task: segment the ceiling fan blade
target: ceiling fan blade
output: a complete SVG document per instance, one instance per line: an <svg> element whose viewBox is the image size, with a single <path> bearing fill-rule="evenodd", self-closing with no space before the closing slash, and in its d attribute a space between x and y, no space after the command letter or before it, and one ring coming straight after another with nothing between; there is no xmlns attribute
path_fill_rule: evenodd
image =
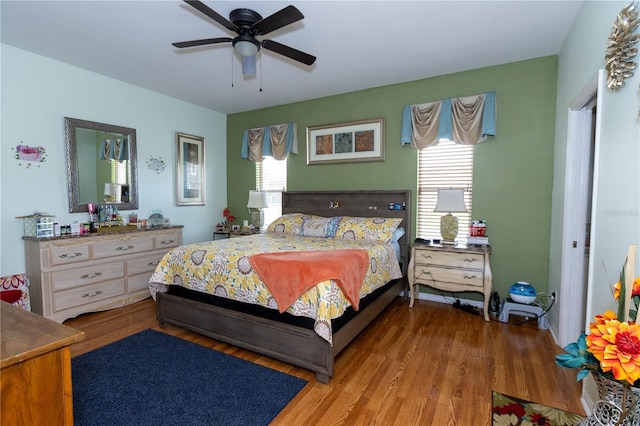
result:
<svg viewBox="0 0 640 426"><path fill-rule="evenodd" d="M257 30L259 35L263 35L288 25L304 18L304 15L294 6L290 5L271 15L257 22L252 27Z"/></svg>
<svg viewBox="0 0 640 426"><path fill-rule="evenodd" d="M226 37L221 38L213 38L196 40L181 42L177 42L171 44L177 48L182 48L199 46L204 45L230 42L234 39Z"/></svg>
<svg viewBox="0 0 640 426"><path fill-rule="evenodd" d="M309 66L315 63L316 57L306 53L282 44L271 40L263 40L261 43L262 47L285 56Z"/></svg>
<svg viewBox="0 0 640 426"><path fill-rule="evenodd" d="M210 8L199 0L183 0L188 4L212 19L231 31L238 32L239 28L234 24L227 19Z"/></svg>

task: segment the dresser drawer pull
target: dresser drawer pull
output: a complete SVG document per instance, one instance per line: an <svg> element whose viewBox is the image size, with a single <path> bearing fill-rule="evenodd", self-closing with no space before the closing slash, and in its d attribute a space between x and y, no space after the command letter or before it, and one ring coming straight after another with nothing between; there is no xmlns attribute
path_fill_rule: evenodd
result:
<svg viewBox="0 0 640 426"><path fill-rule="evenodd" d="M432 259L432 256L431 255L427 255L422 253L419 255L423 258L428 259Z"/></svg>
<svg viewBox="0 0 640 426"><path fill-rule="evenodd" d="M92 294L86 293L82 295L82 298L89 298L97 296L103 293L103 291L99 290Z"/></svg>
<svg viewBox="0 0 640 426"><path fill-rule="evenodd" d="M473 258L469 259L465 258L464 261L470 263L472 263L480 260L481 259L475 258Z"/></svg>
<svg viewBox="0 0 640 426"><path fill-rule="evenodd" d="M176 241L174 240L164 240L160 241L160 244L169 245L167 244L172 244Z"/></svg>
<svg viewBox="0 0 640 426"><path fill-rule="evenodd" d="M151 266L156 266L161 262L157 261L154 261L156 262L150 262L146 265Z"/></svg>
<svg viewBox="0 0 640 426"><path fill-rule="evenodd" d="M468 279L474 279L478 277L477 275L467 276L469 275L463 275L463 278Z"/></svg>
<svg viewBox="0 0 640 426"><path fill-rule="evenodd" d="M70 259L82 256L84 254L81 252L77 252L71 254L67 253L59 255L59 258L65 259L66 258Z"/></svg>
<svg viewBox="0 0 640 426"><path fill-rule="evenodd" d="M92 275L86 274L85 274L80 277L83 279L92 279L98 277L99 277L103 274L99 272L97 272Z"/></svg>
<svg viewBox="0 0 640 426"><path fill-rule="evenodd" d="M132 245L127 245L129 246L120 246L116 248L116 250L121 251L125 251L133 249L136 246Z"/></svg>

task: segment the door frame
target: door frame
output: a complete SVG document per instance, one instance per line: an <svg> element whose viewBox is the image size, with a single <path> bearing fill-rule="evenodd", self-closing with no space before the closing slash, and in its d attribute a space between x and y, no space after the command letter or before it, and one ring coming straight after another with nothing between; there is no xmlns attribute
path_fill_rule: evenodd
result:
<svg viewBox="0 0 640 426"><path fill-rule="evenodd" d="M604 76L600 70L574 99L569 105L568 116L564 198L560 272L560 283L558 290L559 319L557 340L559 345L563 347L575 341L585 328L587 311L586 300L588 289L585 273L588 267L585 252L587 246L586 231L589 197L590 199L588 180L596 177L590 175L596 171L591 171L592 157L598 149L591 150L592 142L595 136L593 122L593 110L596 105L594 101L598 95L598 80ZM596 123L598 120L597 115L601 112L596 108ZM590 149L584 149L586 145ZM572 245L576 242L576 248Z"/></svg>

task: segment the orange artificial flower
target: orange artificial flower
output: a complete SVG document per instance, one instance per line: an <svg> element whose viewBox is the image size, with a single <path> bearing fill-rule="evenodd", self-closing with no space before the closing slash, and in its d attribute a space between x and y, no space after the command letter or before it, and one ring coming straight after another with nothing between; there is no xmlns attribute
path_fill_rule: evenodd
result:
<svg viewBox="0 0 640 426"><path fill-rule="evenodd" d="M586 338L589 352L600 362L600 366L603 372L612 372L615 379L621 381L626 381L632 385L640 378L640 324L631 324L608 318L615 318L615 314L608 310L604 316L596 316L596 320L590 324L590 334Z"/></svg>
<svg viewBox="0 0 640 426"><path fill-rule="evenodd" d="M632 297L639 296L640 296L640 277L637 277L633 282ZM616 300L619 300L620 296L621 282L619 281L615 284L614 289L614 296Z"/></svg>

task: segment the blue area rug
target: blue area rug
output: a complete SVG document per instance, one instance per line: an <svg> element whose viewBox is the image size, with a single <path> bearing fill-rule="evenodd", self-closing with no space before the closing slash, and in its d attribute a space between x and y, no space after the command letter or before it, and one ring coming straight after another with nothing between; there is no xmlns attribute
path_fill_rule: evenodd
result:
<svg viewBox="0 0 640 426"><path fill-rule="evenodd" d="M75 426L92 425L267 425L305 385L307 381L153 330L147 330L72 359L74 418Z"/></svg>

